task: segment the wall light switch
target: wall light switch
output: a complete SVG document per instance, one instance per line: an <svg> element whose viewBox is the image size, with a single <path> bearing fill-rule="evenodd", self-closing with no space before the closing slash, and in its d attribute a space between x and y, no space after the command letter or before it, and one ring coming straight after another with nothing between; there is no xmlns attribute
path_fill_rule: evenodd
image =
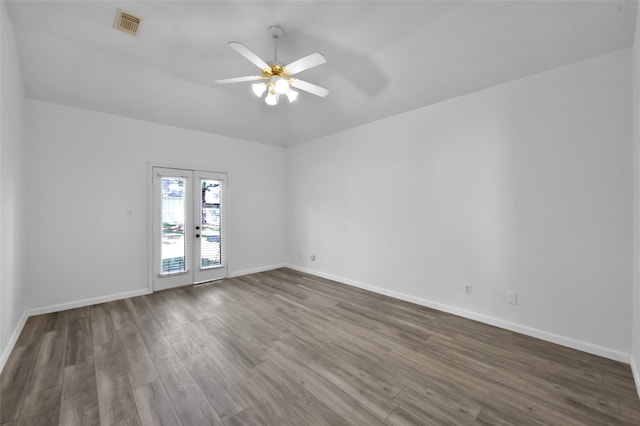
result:
<svg viewBox="0 0 640 426"><path fill-rule="evenodd" d="M507 294L507 302L508 304L517 305L518 303L518 293L513 291L508 291Z"/></svg>

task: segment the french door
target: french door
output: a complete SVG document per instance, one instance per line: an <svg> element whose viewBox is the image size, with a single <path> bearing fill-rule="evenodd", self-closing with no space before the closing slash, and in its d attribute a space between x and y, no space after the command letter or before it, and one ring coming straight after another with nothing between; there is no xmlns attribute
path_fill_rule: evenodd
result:
<svg viewBox="0 0 640 426"><path fill-rule="evenodd" d="M154 291L225 278L227 274L226 243L226 216L225 205L227 185L227 174L192 170L152 167L153 200L153 287Z"/></svg>

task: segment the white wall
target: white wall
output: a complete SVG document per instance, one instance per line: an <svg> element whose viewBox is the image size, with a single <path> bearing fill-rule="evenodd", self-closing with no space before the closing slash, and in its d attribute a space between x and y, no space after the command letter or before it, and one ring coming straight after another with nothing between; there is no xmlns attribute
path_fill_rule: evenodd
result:
<svg viewBox="0 0 640 426"><path fill-rule="evenodd" d="M22 143L24 89L19 67L12 26L4 2L0 6L1 39L0 118L0 234L0 368L4 365L11 341L17 337L16 333L24 307L24 281L21 274L24 249L22 234L23 224L21 212L23 199L22 182Z"/></svg>
<svg viewBox="0 0 640 426"><path fill-rule="evenodd" d="M26 135L27 148L28 198L25 215L30 225L26 237L31 265L25 274L29 286L29 307L41 307L139 290L147 287L147 162L229 173L229 274L284 263L284 199L285 151L276 147L32 100L26 100ZM133 209L133 217L127 217L126 209Z"/></svg>
<svg viewBox="0 0 640 426"><path fill-rule="evenodd" d="M640 396L640 284L640 8L638 8L636 17L635 32L633 51L633 121L634 129L633 133L634 137L634 184L633 188L634 200L634 271L633 282L634 286L633 299L633 325L632 329L633 355L633 360L632 365L639 394Z"/></svg>
<svg viewBox="0 0 640 426"><path fill-rule="evenodd" d="M288 243L289 261L296 267L443 308L618 359L629 361L632 317L632 236L631 49L627 49L525 78L292 147L287 150L290 234ZM520 293L518 306L505 303L508 289ZM463 295L463 283L472 284L472 296ZM312 252L318 256L315 262L309 260Z"/></svg>

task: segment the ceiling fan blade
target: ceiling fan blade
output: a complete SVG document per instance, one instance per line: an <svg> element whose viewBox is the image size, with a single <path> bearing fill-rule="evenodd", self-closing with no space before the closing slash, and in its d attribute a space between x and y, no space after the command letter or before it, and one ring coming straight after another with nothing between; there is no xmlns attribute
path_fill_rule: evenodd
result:
<svg viewBox="0 0 640 426"><path fill-rule="evenodd" d="M288 71L289 75L293 75L300 72L313 67L326 63L326 59L325 56L315 51L314 53L293 62L283 67Z"/></svg>
<svg viewBox="0 0 640 426"><path fill-rule="evenodd" d="M296 79L292 79L290 85L296 88L318 96L323 97L327 96L329 92L327 89L321 87L311 83L302 80Z"/></svg>
<svg viewBox="0 0 640 426"><path fill-rule="evenodd" d="M243 82L254 81L262 79L264 77L258 76L246 76L242 77L230 78L227 79L215 80L214 83L219 84L226 84Z"/></svg>
<svg viewBox="0 0 640 426"><path fill-rule="evenodd" d="M240 42L229 42L228 44L235 50L251 62L257 66L261 69L270 69L270 66L256 55L247 48Z"/></svg>

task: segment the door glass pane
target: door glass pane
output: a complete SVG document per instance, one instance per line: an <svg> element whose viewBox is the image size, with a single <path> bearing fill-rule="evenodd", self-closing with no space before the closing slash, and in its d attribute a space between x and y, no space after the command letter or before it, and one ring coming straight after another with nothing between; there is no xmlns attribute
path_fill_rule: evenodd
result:
<svg viewBox="0 0 640 426"><path fill-rule="evenodd" d="M186 271L185 221L187 204L185 187L186 183L186 178L162 177L162 184L161 189L162 193L161 206L161 274L169 274L182 272Z"/></svg>
<svg viewBox="0 0 640 426"><path fill-rule="evenodd" d="M204 269L222 265L221 238L220 226L221 220L220 204L221 196L221 181L209 179L201 179L201 228L201 234L200 267Z"/></svg>

